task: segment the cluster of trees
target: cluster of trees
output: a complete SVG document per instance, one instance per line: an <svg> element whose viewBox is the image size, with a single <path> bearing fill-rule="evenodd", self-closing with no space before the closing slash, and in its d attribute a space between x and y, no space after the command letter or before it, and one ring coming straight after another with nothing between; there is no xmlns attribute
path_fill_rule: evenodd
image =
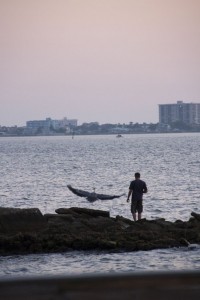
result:
<svg viewBox="0 0 200 300"><path fill-rule="evenodd" d="M110 123L99 125L99 123L97 122L94 122L90 123L84 123L81 125L74 128L74 132L78 134L107 134L134 133L155 132L157 131L159 126L157 122L157 124L152 124L142 123L142 124L130 122L129 124L119 124L121 123L115 124L110 124Z"/></svg>
<svg viewBox="0 0 200 300"><path fill-rule="evenodd" d="M124 133L122 134L141 133L152 133L173 132L192 132L196 131L196 132L200 131L200 125L198 126L191 126L186 124L182 122L176 122L169 125L165 124L155 123L140 123L142 124L130 122L129 124L105 124L99 125L99 123L97 122L93 122L91 123L84 123L81 125L74 128L74 133L81 134L117 134Z"/></svg>
<svg viewBox="0 0 200 300"><path fill-rule="evenodd" d="M11 127L4 126L0 126L0 136L11 135L23 135L24 131L24 128L22 127L13 126Z"/></svg>
<svg viewBox="0 0 200 300"><path fill-rule="evenodd" d="M34 131L28 131L26 127L20 127L14 126L12 127L0 126L0 136L9 136L13 135L17 136L36 135L70 135L77 134L75 135L94 134L120 134L143 133L151 133L174 132L200 132L200 125L188 125L182 122L177 121L169 125L165 124L153 123L148 124L146 123L140 123L142 124L130 122L129 124L111 124L109 123L100 125L98 122L83 123L82 125L76 126L69 126L57 129L57 130L52 127L48 128L49 129L40 127Z"/></svg>

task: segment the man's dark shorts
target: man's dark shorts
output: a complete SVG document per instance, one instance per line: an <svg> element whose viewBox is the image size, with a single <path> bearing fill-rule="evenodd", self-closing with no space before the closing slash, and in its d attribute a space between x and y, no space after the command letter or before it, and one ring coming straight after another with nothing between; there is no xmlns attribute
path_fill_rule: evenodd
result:
<svg viewBox="0 0 200 300"><path fill-rule="evenodd" d="M142 213L143 211L143 200L134 200L131 204L131 213L137 213L135 212Z"/></svg>

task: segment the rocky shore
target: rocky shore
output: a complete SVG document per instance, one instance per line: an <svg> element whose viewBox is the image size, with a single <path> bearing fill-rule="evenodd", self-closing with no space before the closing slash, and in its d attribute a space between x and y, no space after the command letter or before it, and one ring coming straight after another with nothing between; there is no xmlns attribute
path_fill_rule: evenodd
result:
<svg viewBox="0 0 200 300"><path fill-rule="evenodd" d="M151 250L161 248L180 247L187 246L191 244L200 244L200 214L192 212L192 217L187 221L178 220L174 222L170 222L163 219L148 220L144 219L134 222L121 216L111 217L108 211L95 210L91 209L74 207L70 208L61 208L57 209L55 214L42 214L38 208L25 209L0 207L0 255L26 254L35 253L48 253L80 250L115 251L115 252L126 251Z"/></svg>

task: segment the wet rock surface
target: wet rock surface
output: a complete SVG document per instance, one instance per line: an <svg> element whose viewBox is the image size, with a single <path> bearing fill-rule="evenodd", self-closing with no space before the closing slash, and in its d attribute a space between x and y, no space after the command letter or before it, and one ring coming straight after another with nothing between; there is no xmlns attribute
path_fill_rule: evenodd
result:
<svg viewBox="0 0 200 300"><path fill-rule="evenodd" d="M193 212L191 213L192 217L186 222L179 220L172 222L167 221L163 219L148 220L144 219L134 222L121 216L111 217L108 211L95 210L91 209L74 207L70 208L61 208L57 209L55 214L42 214L39 209L35 208L30 209L8 208L0 208L0 255L39 253L48 253L80 250L115 251L115 252L126 251L149 250L161 248L180 247L195 243L200 245L200 214Z"/></svg>

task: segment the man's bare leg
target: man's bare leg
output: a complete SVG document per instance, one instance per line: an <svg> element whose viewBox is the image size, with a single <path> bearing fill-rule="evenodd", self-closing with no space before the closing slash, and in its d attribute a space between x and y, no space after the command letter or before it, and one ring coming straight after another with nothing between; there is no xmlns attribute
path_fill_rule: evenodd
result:
<svg viewBox="0 0 200 300"><path fill-rule="evenodd" d="M132 213L133 216L133 220L136 221L136 213Z"/></svg>
<svg viewBox="0 0 200 300"><path fill-rule="evenodd" d="M142 214L140 213L138 213L138 219L139 221L142 217Z"/></svg>

